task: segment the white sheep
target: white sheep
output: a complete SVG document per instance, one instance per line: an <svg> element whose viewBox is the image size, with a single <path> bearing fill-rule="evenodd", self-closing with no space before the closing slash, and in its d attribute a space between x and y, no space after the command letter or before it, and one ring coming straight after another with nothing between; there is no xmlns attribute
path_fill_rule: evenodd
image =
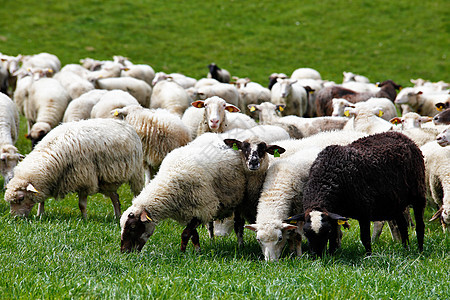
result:
<svg viewBox="0 0 450 300"><path fill-rule="evenodd" d="M61 67L61 63L59 59L56 55L44 52L36 54L27 56L22 56L21 61L22 59L22 68L27 69L31 68L35 68L46 69L46 68L51 69L53 73L60 71Z"/></svg>
<svg viewBox="0 0 450 300"><path fill-rule="evenodd" d="M276 146L268 146L263 143L254 144L245 142L240 146L238 141L228 140L233 146L226 146L216 133L207 133L182 148L178 148L169 153L162 163L159 171L154 178L133 201L132 206L127 209L122 216L120 223L122 229L121 238L121 251L140 251L154 231L157 224L167 218L171 218L186 226L182 234L181 250L185 251L188 242L191 238L196 250L200 250L199 238L196 228L201 224L206 224L210 221L231 215L233 211L244 212L246 203L245 196L248 181L253 168L260 168L260 161L257 156L253 156L254 150L248 152L253 154L248 161L242 162L242 151L237 151L231 148L248 147L252 150L255 146L263 152L275 153Z"/></svg>
<svg viewBox="0 0 450 300"><path fill-rule="evenodd" d="M334 98L332 101L333 109L332 116L344 116L344 112L346 107L352 107L358 109L362 107L369 109L375 109L380 108L383 112L381 118L387 121L389 121L397 116L397 111L395 106L393 102L386 98L369 98L368 100L355 103L353 103L345 99L338 98Z"/></svg>
<svg viewBox="0 0 450 300"><path fill-rule="evenodd" d="M268 86L269 90L271 90L273 86L274 85L275 85L278 80L278 78L282 79L286 79L290 77L285 74L286 73L272 73L269 77L269 82Z"/></svg>
<svg viewBox="0 0 450 300"><path fill-rule="evenodd" d="M244 78L232 77L236 81L232 83L236 86L239 94L239 107L241 111L247 113L247 105L252 104L261 104L259 103L270 101L271 97L271 93L269 89L264 87L258 83L250 81L250 78Z"/></svg>
<svg viewBox="0 0 450 300"><path fill-rule="evenodd" d="M87 196L100 192L111 198L116 218L120 218L120 205L117 190L123 183L129 183L134 195L140 192L144 184L142 147L140 139L133 128L123 121L107 119L99 120L84 120L76 122L65 123L53 129L16 167L14 171L14 176L8 184L5 194L5 200L10 203L12 215L27 216L35 204L39 202L38 215L44 213L44 201L50 197L62 200L68 192L77 192L79 199L79 207L84 218L86 217Z"/></svg>
<svg viewBox="0 0 450 300"><path fill-rule="evenodd" d="M122 90L111 90L101 96L97 103L92 107L91 111L90 118L112 118L111 111L130 105L139 105L139 103L133 96L126 92Z"/></svg>
<svg viewBox="0 0 450 300"><path fill-rule="evenodd" d="M91 118L91 112L94 105L97 104L101 97L110 91L105 90L95 89L83 94L77 98L73 99L68 105L65 111L62 122L66 122L77 121Z"/></svg>
<svg viewBox="0 0 450 300"><path fill-rule="evenodd" d="M150 108L162 108L166 109L175 114L181 117L186 109L189 107L191 100L186 90L181 86L175 82L170 80L165 80L157 82L154 86L153 91L151 97Z"/></svg>
<svg viewBox="0 0 450 300"><path fill-rule="evenodd" d="M133 96L142 106L148 108L150 105L150 101L152 92L152 88L144 81L131 77L116 77L112 78L106 78L97 80L95 84L96 88L101 89L112 90L119 89L127 92Z"/></svg>
<svg viewBox="0 0 450 300"><path fill-rule="evenodd" d="M276 144L287 151L279 158L274 158L269 167L258 204L256 223L244 226L256 232L256 237L262 249L264 256L267 261L274 261L278 260L287 241L290 242L291 250L296 250L298 256L302 255L301 246L301 226L294 226L284 222L289 216L303 212L302 203L303 188L308 178L310 167L321 150L327 146L333 144L345 145L363 136L363 133L354 131L345 133L341 132L325 132L300 140L295 140L277 141Z"/></svg>
<svg viewBox="0 0 450 300"><path fill-rule="evenodd" d="M87 80L88 74L89 76L90 71L78 64L67 64L63 66L59 72L66 72L66 71L74 73L83 78Z"/></svg>
<svg viewBox="0 0 450 300"><path fill-rule="evenodd" d="M425 116L433 116L439 113L435 106L436 104L441 102L443 103L450 102L450 95L447 91L437 92L429 92L419 88L408 87L401 90L398 94L395 100L395 104L400 105L407 105L412 111Z"/></svg>
<svg viewBox="0 0 450 300"><path fill-rule="evenodd" d="M118 118L123 119L135 129L142 142L144 159L146 172L146 184L149 183L152 176L152 169L156 169L160 165L164 158L169 152L186 144L191 141L189 129L184 125L178 116L163 109L147 109L137 105L130 105L120 109L113 110L113 115Z"/></svg>
<svg viewBox="0 0 450 300"><path fill-rule="evenodd" d="M299 84L297 84L297 80L289 79L278 79L276 84L272 87L271 92L271 102L277 105L285 105L286 107L284 111L283 110L283 115L294 115L298 116L303 117L307 111L308 102L307 93L304 87Z"/></svg>
<svg viewBox="0 0 450 300"><path fill-rule="evenodd" d="M94 89L94 85L91 82L75 73L66 69L56 73L53 78L59 81L61 85L65 88L71 99L77 98L83 94L90 91Z"/></svg>
<svg viewBox="0 0 450 300"><path fill-rule="evenodd" d="M200 100L204 100L212 97L217 96L223 99L228 103L239 107L239 95L238 91L234 85L226 83L220 83L213 85L206 85L201 87L197 89L197 98Z"/></svg>
<svg viewBox="0 0 450 300"><path fill-rule="evenodd" d="M195 78L189 77L183 74L177 73L173 73L167 74L163 72L157 72L152 82L152 86L161 81L170 79L177 83L185 89L196 86L197 81Z"/></svg>
<svg viewBox="0 0 450 300"><path fill-rule="evenodd" d="M13 176L13 170L19 160L23 158L14 145L18 138L19 130L19 114L15 104L7 95L0 93L0 173L4 179L4 187Z"/></svg>
<svg viewBox="0 0 450 300"><path fill-rule="evenodd" d="M350 82L355 82L370 83L370 80L365 76L357 74L355 74L351 72L345 72L344 70L343 75L343 83Z"/></svg>
<svg viewBox="0 0 450 300"><path fill-rule="evenodd" d="M290 78L293 79L311 79L320 80L322 79L320 74L317 70L310 68L299 68L295 70L294 70L291 75Z"/></svg>
<svg viewBox="0 0 450 300"><path fill-rule="evenodd" d="M448 147L449 134L449 130L443 132L439 139L440 144L436 141L429 142L420 148L424 156L426 171L426 180L428 193L430 193L433 200L439 208L437 212L433 216L430 221L440 219L444 231L449 228L450 222L450 172L449 168L450 164L450 147ZM442 136L446 136L445 140Z"/></svg>
<svg viewBox="0 0 450 300"><path fill-rule="evenodd" d="M71 99L65 88L56 79L50 78L42 78L32 82L30 87L28 99L24 103L24 114L28 122L28 132L27 137L31 140L33 148L52 128L57 126L62 121L64 113Z"/></svg>
<svg viewBox="0 0 450 300"><path fill-rule="evenodd" d="M368 134L372 134L384 132L393 129L393 124L381 118L382 112L381 108L377 108L369 109L362 107L358 109L350 107L346 107L345 110L345 115L350 117L350 120L346 124L342 130L353 130L360 131L364 132Z"/></svg>
<svg viewBox="0 0 450 300"><path fill-rule="evenodd" d="M116 78L121 76L122 66L121 64L111 61L105 61L103 63L98 70L92 71L88 74L86 79L93 83L100 79L107 78Z"/></svg>

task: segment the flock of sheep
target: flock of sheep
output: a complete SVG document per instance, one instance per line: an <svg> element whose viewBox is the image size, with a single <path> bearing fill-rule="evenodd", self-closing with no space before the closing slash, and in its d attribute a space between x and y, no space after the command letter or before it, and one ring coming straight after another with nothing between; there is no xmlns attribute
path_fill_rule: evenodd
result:
<svg viewBox="0 0 450 300"><path fill-rule="evenodd" d="M0 54L0 168L5 184L5 199L10 205L12 215L25 216L38 204L37 215L44 213L44 201L51 197L62 200L69 191L78 193L80 211L85 219L88 196L99 192L111 198L115 215L121 226L121 252L140 251L161 221L171 218L186 226L181 235L181 250L185 251L190 240L197 251L201 248L197 226L207 225L210 237L227 234L233 226L239 245L243 245L243 228L253 230L266 260L278 261L286 242L299 257L302 253L301 238L306 237L311 252L320 256L327 250L332 253L341 246L341 226L347 229L349 217L359 220L361 239L367 254L371 255L370 222L374 222L372 242L380 235L384 221L388 221L394 239L408 243L409 207L413 207L419 251L423 250L424 228L423 214L428 195L437 211L431 220L440 219L444 231L450 223L450 130L446 130L449 121L449 84L418 79L412 82L415 86L402 88L390 79L375 85L365 77L345 71L342 84L321 79L320 73L310 68L299 68L289 76L280 72L270 75L267 88L247 78L231 77L229 72L211 63L206 77L198 80L178 73L156 73L150 65L133 63L125 57L115 55L110 62L88 58L63 66L54 54L41 53L27 56L11 56ZM26 118L33 151L24 156L15 147L19 129L19 113ZM122 215L117 188L127 182L135 196L131 205Z"/></svg>

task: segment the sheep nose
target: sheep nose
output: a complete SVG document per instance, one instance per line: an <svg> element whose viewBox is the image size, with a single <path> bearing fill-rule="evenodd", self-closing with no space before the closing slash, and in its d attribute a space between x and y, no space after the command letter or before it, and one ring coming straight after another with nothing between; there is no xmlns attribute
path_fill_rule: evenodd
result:
<svg viewBox="0 0 450 300"><path fill-rule="evenodd" d="M212 119L210 120L211 124L216 125L220 122L219 121L218 119Z"/></svg>

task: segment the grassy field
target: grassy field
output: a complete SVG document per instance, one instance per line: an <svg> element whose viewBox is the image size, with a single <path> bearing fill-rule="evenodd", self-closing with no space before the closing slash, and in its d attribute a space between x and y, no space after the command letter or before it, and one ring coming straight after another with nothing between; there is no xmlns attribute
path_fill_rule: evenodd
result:
<svg viewBox="0 0 450 300"><path fill-rule="evenodd" d="M298 67L312 67L321 72L323 78L341 82L343 70L365 75L375 82L390 79L406 86L411 78L448 81L449 20L450 5L449 1L333 1L179 1L39 1L3 1L0 13L0 52L10 55L38 53L44 51L56 54L64 64L77 62L81 58L111 59L113 55L124 55L136 63L149 63L156 71L179 72L199 79L207 74L206 64L214 62L240 77L247 76L265 85L271 72L290 73ZM414 231L410 233L411 246L407 249L392 241L387 230L373 247L373 256L365 258L356 221L351 222L352 228L344 233L342 248L332 257L315 260L307 254L307 244L303 258L291 258L287 252L279 263L265 263L253 232L245 232L245 248L236 248L236 237L217 238L211 245L205 228L200 229L201 254L193 253L191 244L185 254L179 252L180 235L183 228L171 220L162 221L141 253L120 254L120 229L114 218L111 201L98 194L88 199L88 220L81 219L75 194L61 201L49 200L46 204L46 215L41 218L15 219L10 217L8 204L0 200L0 299L130 298L273 299L288 298L378 298L449 299L450 234L444 234L437 223L427 223L423 255L418 253ZM126 185L120 191L123 210L130 205L132 196ZM17 145L22 153L30 152L30 143L21 137ZM429 219L435 209L428 208L425 218ZM21 136L27 131L22 120Z"/></svg>

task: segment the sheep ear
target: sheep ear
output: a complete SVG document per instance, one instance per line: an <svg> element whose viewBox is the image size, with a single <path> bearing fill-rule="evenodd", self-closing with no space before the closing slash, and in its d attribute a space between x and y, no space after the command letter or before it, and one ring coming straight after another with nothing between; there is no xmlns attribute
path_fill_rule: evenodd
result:
<svg viewBox="0 0 450 300"><path fill-rule="evenodd" d="M285 107L285 105L283 104L279 105L277 105L276 108L277 111L282 112L284 111Z"/></svg>
<svg viewBox="0 0 450 300"><path fill-rule="evenodd" d="M294 230L299 228L295 225L283 223L282 225L282 229L285 231Z"/></svg>
<svg viewBox="0 0 450 300"><path fill-rule="evenodd" d="M154 222L154 220L150 217L150 213L148 213L148 211L144 209L141 214L140 217L140 221L144 223L149 222Z"/></svg>
<svg viewBox="0 0 450 300"><path fill-rule="evenodd" d="M35 193L39 193L39 192L31 183L29 184L28 185L26 189L26 191Z"/></svg>
<svg viewBox="0 0 450 300"><path fill-rule="evenodd" d="M258 110L257 105L253 104L250 104L247 106L250 112L253 112L257 110L257 108Z"/></svg>
<svg viewBox="0 0 450 300"><path fill-rule="evenodd" d="M423 116L419 118L420 122L424 123L432 121L433 119L432 117L424 116Z"/></svg>
<svg viewBox="0 0 450 300"><path fill-rule="evenodd" d="M242 142L238 140L234 139L224 139L224 143L230 148L237 151L242 149Z"/></svg>
<svg viewBox="0 0 450 300"><path fill-rule="evenodd" d="M340 221L348 221L348 218L341 216L337 214L328 212L327 215L332 219ZM340 225L342 225L341 223Z"/></svg>
<svg viewBox="0 0 450 300"><path fill-rule="evenodd" d="M279 146L275 145L270 145L266 147L266 152L274 156L274 157L278 157L287 150Z"/></svg>
<svg viewBox="0 0 450 300"><path fill-rule="evenodd" d="M390 120L391 123L396 125L402 123L402 122L401 118L397 117L395 117Z"/></svg>
<svg viewBox="0 0 450 300"><path fill-rule="evenodd" d="M441 102L440 102L436 104L435 105L436 109L439 111L441 111L446 108L445 104Z"/></svg>
<svg viewBox="0 0 450 300"><path fill-rule="evenodd" d="M228 105L225 107L225 111L226 110L230 112L240 112L240 109L233 105Z"/></svg>
<svg viewBox="0 0 450 300"><path fill-rule="evenodd" d="M432 217L429 221L430 221L430 222L440 218L441 215L443 211L443 207L441 207Z"/></svg>
<svg viewBox="0 0 450 300"><path fill-rule="evenodd" d="M191 105L197 108L203 108L204 106L204 101L202 100L199 100L192 102Z"/></svg>
<svg viewBox="0 0 450 300"><path fill-rule="evenodd" d="M257 231L256 224L252 224L250 225L245 225L244 228L249 229L256 232Z"/></svg>
<svg viewBox="0 0 450 300"><path fill-rule="evenodd" d="M284 223L291 224L297 224L299 221L304 222L305 220L305 215L303 214L299 214L290 217L283 221Z"/></svg>

